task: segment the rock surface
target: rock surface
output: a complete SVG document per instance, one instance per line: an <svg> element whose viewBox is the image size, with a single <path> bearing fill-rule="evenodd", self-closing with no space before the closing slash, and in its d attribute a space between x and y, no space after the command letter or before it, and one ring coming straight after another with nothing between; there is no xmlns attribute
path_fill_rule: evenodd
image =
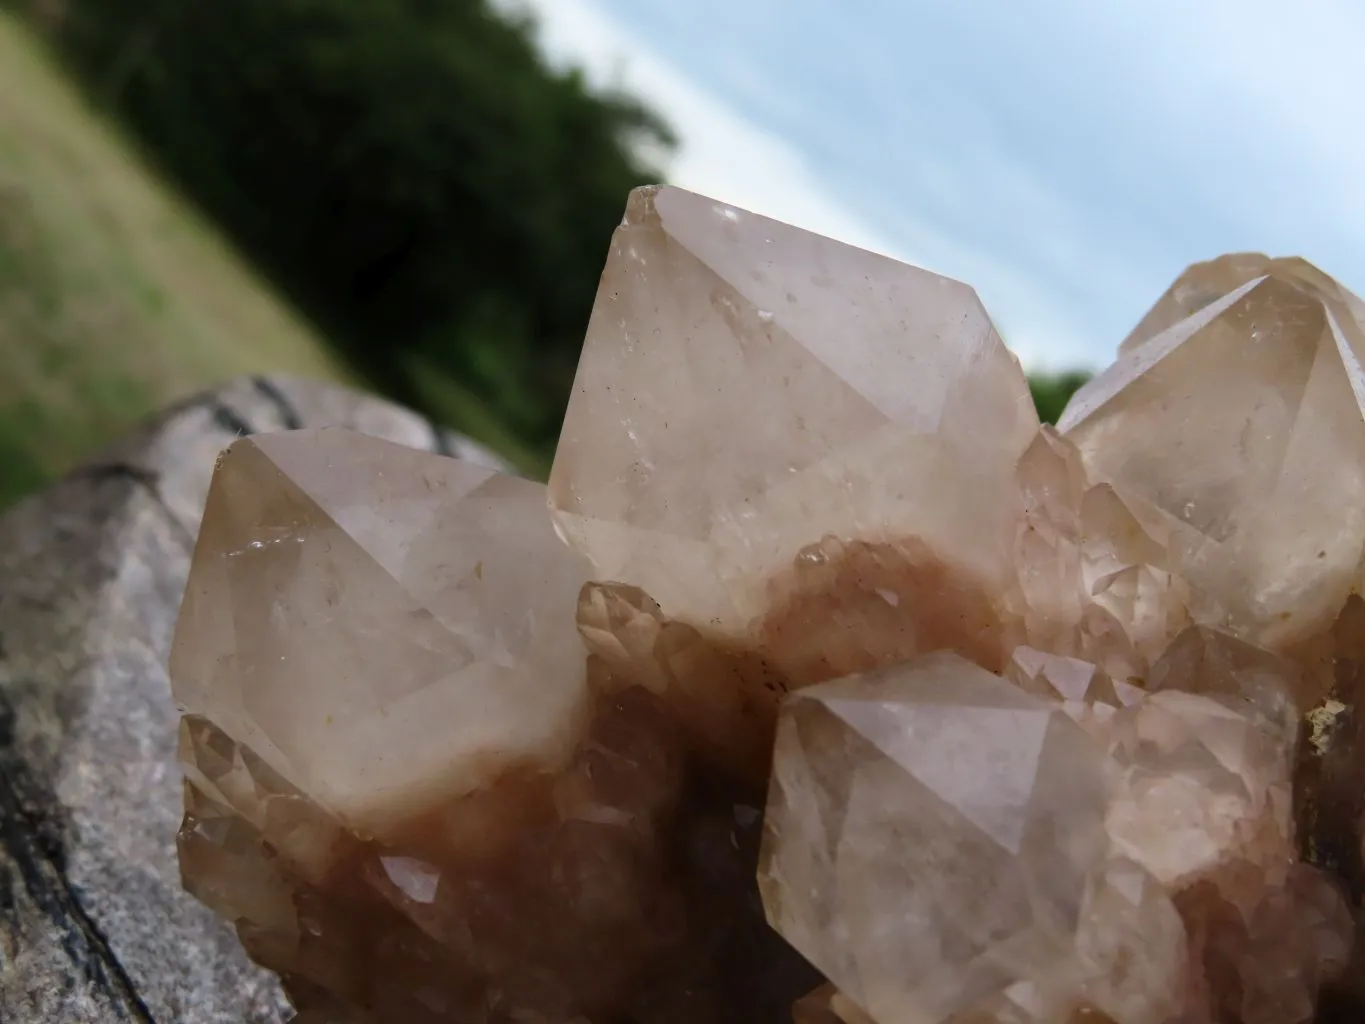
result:
<svg viewBox="0 0 1365 1024"><path fill-rule="evenodd" d="M249 964L230 928L182 891L173 841L182 814L180 773L175 754L177 719L164 666L215 455L236 436L308 426L342 425L386 439L503 468L489 452L396 406L330 385L251 377L188 401L47 490L0 515L0 1021L73 1024L122 1021L191 1024L271 1024L288 1018L287 1006L273 977Z"/></svg>

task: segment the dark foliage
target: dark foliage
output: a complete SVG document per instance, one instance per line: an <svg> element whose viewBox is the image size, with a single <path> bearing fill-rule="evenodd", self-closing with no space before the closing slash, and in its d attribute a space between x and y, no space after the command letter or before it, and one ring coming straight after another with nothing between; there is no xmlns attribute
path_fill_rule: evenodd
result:
<svg viewBox="0 0 1365 1024"><path fill-rule="evenodd" d="M594 93L578 74L549 70L539 56L528 24L494 12L483 0L74 0L56 39L95 95L112 107L163 165L384 390L411 401L430 395L413 377L432 373L468 382L515 433L543 446L557 429L607 244L629 188L658 176L639 159L640 143L669 144L664 124L631 98Z"/></svg>
<svg viewBox="0 0 1365 1024"><path fill-rule="evenodd" d="M1057 422L1071 397L1089 378L1089 374L1077 371L1054 375L1043 375L1031 377L1029 382L1035 404L1043 422L1053 424Z"/></svg>

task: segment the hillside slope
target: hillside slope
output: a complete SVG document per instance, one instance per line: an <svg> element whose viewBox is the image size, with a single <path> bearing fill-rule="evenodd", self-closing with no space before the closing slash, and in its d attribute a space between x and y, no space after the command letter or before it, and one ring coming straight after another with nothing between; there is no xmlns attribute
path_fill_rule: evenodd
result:
<svg viewBox="0 0 1365 1024"><path fill-rule="evenodd" d="M171 193L111 126L86 105L62 72L16 19L0 12L0 507L68 467L151 411L188 392L241 372L273 372L345 380L350 376L343 362L224 244L190 206Z"/></svg>

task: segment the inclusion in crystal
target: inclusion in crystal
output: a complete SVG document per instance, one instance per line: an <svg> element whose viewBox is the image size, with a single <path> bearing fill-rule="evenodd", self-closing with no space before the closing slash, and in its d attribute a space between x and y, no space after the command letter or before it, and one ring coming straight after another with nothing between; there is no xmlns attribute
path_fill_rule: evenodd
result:
<svg viewBox="0 0 1365 1024"><path fill-rule="evenodd" d="M1198 596L1193 610L1201 623L1229 627L1247 639L1278 649L1325 631L1359 578L1365 542L1365 384L1365 305L1307 263L1241 256L1191 268L1155 308L1113 365L1075 394L1059 425L1077 446L1091 479L1111 486L1171 554L1170 568L1185 578Z"/></svg>
<svg viewBox="0 0 1365 1024"><path fill-rule="evenodd" d="M919 564L918 543L972 586L997 588L1010 572L1010 537L1017 511L1010 484L1016 460L1039 427L1024 376L969 286L674 188L636 189L612 241L548 486L556 522L571 546L589 556L597 578L639 586L657 600L667 617L741 636L772 602L770 584L799 554L829 535L870 546L876 557ZM914 596L867 592L866 608L904 598L901 618L914 624Z"/></svg>

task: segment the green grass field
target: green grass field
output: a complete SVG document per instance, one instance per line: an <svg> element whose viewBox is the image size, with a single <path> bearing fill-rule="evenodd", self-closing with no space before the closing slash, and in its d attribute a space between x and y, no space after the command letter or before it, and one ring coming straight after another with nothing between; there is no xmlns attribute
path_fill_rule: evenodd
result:
<svg viewBox="0 0 1365 1024"><path fill-rule="evenodd" d="M202 387L243 372L278 372L341 380L352 376L315 333L289 310L187 203L170 193L109 124L87 107L65 75L14 17L0 12L0 507L64 470L160 406Z"/></svg>

